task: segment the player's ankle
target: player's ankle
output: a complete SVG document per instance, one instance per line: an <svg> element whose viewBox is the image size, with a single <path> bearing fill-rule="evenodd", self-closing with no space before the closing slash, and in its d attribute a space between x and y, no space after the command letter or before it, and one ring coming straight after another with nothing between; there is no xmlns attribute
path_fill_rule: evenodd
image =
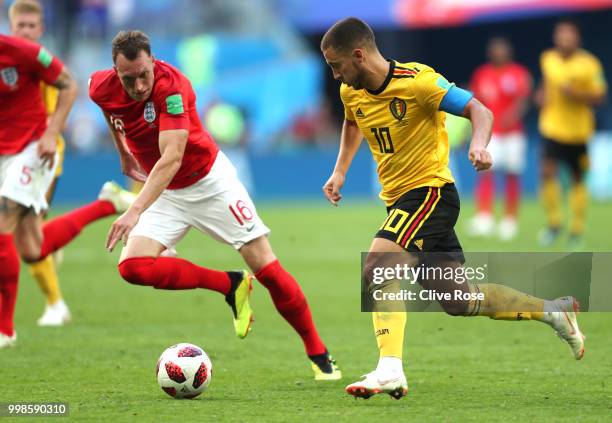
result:
<svg viewBox="0 0 612 423"><path fill-rule="evenodd" d="M379 358L379 361L375 372L382 372L380 373L390 374L388 373L394 374L403 373L403 366L401 358L389 356L384 356Z"/></svg>

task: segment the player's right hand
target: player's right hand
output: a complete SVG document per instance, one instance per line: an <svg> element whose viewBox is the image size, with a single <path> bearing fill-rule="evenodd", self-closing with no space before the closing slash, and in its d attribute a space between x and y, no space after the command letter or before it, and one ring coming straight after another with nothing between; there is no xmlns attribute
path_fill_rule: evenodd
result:
<svg viewBox="0 0 612 423"><path fill-rule="evenodd" d="M37 149L37 153L41 160L43 165L47 165L49 169L52 169L54 164L56 151L57 151L57 140L55 136L50 134L44 133L38 142Z"/></svg>
<svg viewBox="0 0 612 423"><path fill-rule="evenodd" d="M477 171L481 171L490 169L493 163L492 158L489 152L484 148L477 148L471 147L469 151L469 159L473 166Z"/></svg>
<svg viewBox="0 0 612 423"><path fill-rule="evenodd" d="M324 185L322 189L324 194L327 199L332 205L337 206L342 197L340 190L344 184L345 180L345 176L339 173L334 172L332 175Z"/></svg>
<svg viewBox="0 0 612 423"><path fill-rule="evenodd" d="M137 223L138 223L140 215L129 208L128 210L121 215L112 225L107 236L106 245L107 252L112 252L114 248L119 241L122 241L124 246L126 245L130 233Z"/></svg>
<svg viewBox="0 0 612 423"><path fill-rule="evenodd" d="M127 176L139 182L145 182L147 177L146 173L142 169L137 161L133 155L129 154L121 156L121 161L122 173Z"/></svg>

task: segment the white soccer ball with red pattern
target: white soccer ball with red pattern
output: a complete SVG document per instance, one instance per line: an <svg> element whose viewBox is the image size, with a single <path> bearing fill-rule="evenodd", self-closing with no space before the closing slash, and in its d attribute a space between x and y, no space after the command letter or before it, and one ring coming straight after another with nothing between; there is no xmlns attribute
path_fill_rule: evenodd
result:
<svg viewBox="0 0 612 423"><path fill-rule="evenodd" d="M210 384L212 376L212 364L209 358L202 348L192 344L186 343L181 343L170 347L163 352L157 363L156 373L158 382L161 388L169 395L175 398L193 398L201 394L207 389Z"/></svg>

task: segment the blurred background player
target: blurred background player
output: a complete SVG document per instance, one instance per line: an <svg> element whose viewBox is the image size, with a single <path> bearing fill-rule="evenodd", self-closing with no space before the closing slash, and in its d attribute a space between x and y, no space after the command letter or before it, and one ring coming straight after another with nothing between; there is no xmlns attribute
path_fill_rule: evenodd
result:
<svg viewBox="0 0 612 423"><path fill-rule="evenodd" d="M44 313L37 321L40 326L61 326L72 318L62 296L57 275L54 255L50 255L36 263L29 265L30 272L37 282L47 301ZM16 0L9 9L9 20L11 32L14 36L20 37L38 43L44 34L44 21L42 4L35 0ZM46 195L47 202L50 207L59 178L62 174L65 143L63 137L60 133L57 138L57 147L58 161L54 179ZM42 97L47 115L51 115L55 110L57 102L58 88L41 81Z"/></svg>
<svg viewBox="0 0 612 423"><path fill-rule="evenodd" d="M495 219L493 210L495 195L495 173L499 172L505 174L505 208L503 217L497 229L499 237L503 240L510 240L516 236L518 228L517 220L520 200L520 177L525 166L527 141L522 120L527 110L527 104L531 89L531 76L525 67L513 61L513 48L507 39L497 36L489 41L487 47L488 63L482 65L475 70L470 85L475 97L491 110L494 116L493 132L488 148L494 163L492 170L479 173L475 194L477 213L470 222L469 233L474 236L490 236L495 228Z"/></svg>
<svg viewBox="0 0 612 423"><path fill-rule="evenodd" d="M540 234L539 238L541 245L550 246L559 236L563 221L561 209L562 197L562 190L558 172L560 164L569 168L571 183L569 194L569 203L571 215L569 230L568 246L573 249L580 248L584 231L588 194L585 182L585 173L588 168L587 144L592 136L595 129L594 107L604 101L607 91L607 86L600 61L591 53L581 48L580 30L575 22L564 20L557 23L554 29L553 38L554 47L543 52L540 58L542 77L542 83L536 94L536 101L541 107L539 118L539 129L542 141L541 184L541 197L546 214L547 226Z"/></svg>
<svg viewBox="0 0 612 423"><path fill-rule="evenodd" d="M54 179L58 161L57 140L76 96L77 89L76 82L62 62L40 45L18 37L0 35L0 133L0 348L16 345L16 333L14 329L14 312L19 276L20 258L29 263L38 262L64 246L79 234L83 227L96 220L125 210L129 206L131 198L114 184L107 183L103 187L97 201L55 218L43 225L42 216L48 208L46 195ZM48 117L44 107L40 86L43 81L59 89L55 111Z"/></svg>

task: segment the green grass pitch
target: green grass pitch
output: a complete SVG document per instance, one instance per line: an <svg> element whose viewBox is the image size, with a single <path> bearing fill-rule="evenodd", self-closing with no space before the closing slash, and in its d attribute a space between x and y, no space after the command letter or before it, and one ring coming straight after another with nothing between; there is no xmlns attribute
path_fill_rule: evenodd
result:
<svg viewBox="0 0 612 423"><path fill-rule="evenodd" d="M347 397L342 388L376 366L377 351L369 314L359 312L359 252L368 248L372 236L384 218L381 202L345 203L336 209L320 201L315 204L261 204L259 212L272 229L271 242L284 266L301 282L324 340L342 368L345 378L340 382L315 383L299 339L275 311L265 289L256 283L253 298L256 320L250 336L243 341L234 337L230 311L219 294L202 291L171 292L131 286L121 280L116 270L117 252L108 255L102 247L111 219L90 226L65 252L65 261L60 270L61 285L75 321L63 328L38 328L35 323L43 308L43 297L27 271L23 268L16 314L18 347L0 351L0 401L69 402L71 419L82 421L126 422L137 421L312 421L413 421L417 422L494 421L602 421L612 417L612 339L610 332L612 313L583 313L579 321L588 338L585 360L574 362L567 347L547 326L534 322L503 322L480 318L454 318L441 313L409 314L405 344L405 368L410 387L409 395L399 402L380 395L365 401ZM206 349L213 362L214 374L210 390L198 399L179 401L170 398L158 388L154 373L156 359L165 348L178 342L192 342ZM460 234L471 211L467 200L457 228L466 251L539 251L534 238L544 218L535 202L523 207L520 237L508 245L494 240L474 240ZM243 267L240 256L231 250L194 231L178 247L180 256L212 268L231 269ZM612 204L591 205L585 249L599 251L612 250L609 227ZM554 247L563 251L563 242Z"/></svg>

